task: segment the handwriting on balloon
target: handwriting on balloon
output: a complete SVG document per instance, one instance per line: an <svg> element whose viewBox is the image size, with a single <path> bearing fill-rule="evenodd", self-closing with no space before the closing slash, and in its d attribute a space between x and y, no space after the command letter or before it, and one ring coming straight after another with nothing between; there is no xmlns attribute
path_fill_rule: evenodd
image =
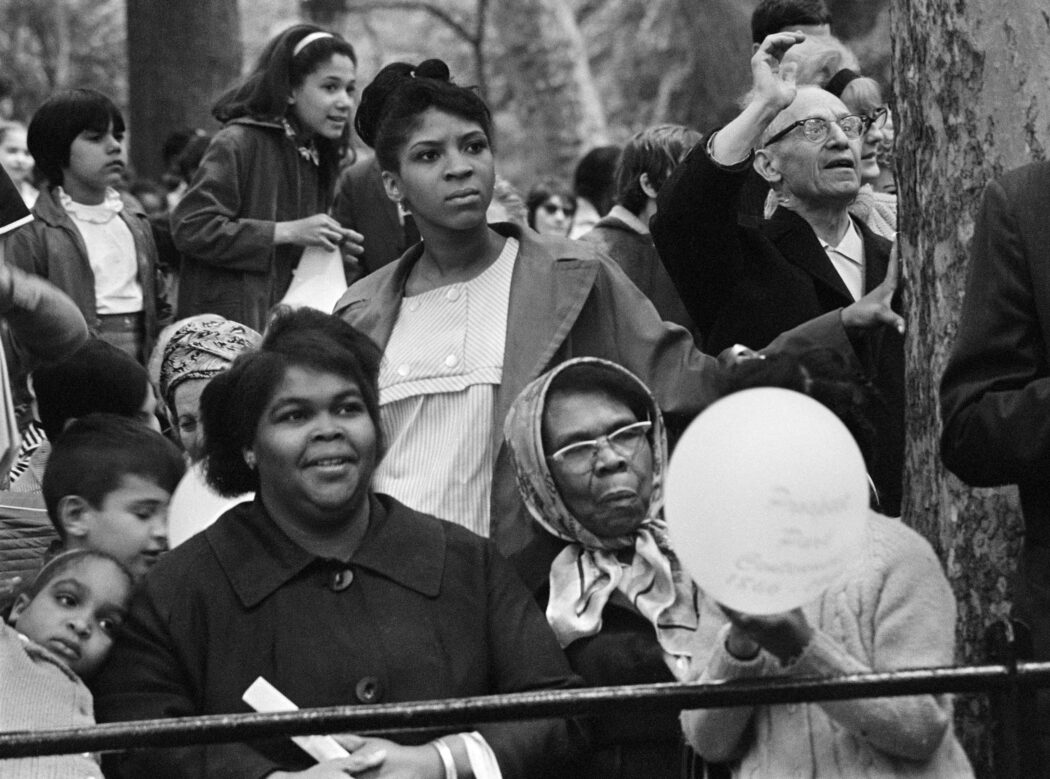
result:
<svg viewBox="0 0 1050 779"><path fill-rule="evenodd" d="M800 497L794 496L789 488L781 485L773 485L769 499L769 506L776 509L785 510L793 514L799 514L814 518L822 519L839 515L850 509L850 492L844 492L834 495L824 495L817 497Z"/></svg>

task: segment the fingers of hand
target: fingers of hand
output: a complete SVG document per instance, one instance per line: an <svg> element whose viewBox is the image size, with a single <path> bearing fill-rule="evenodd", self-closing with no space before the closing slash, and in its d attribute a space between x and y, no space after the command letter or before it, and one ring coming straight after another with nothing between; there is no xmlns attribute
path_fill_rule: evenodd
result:
<svg viewBox="0 0 1050 779"><path fill-rule="evenodd" d="M898 333L902 335L905 333L906 327L904 319L890 309L887 309L887 314L884 316L883 321L894 328Z"/></svg>
<svg viewBox="0 0 1050 779"><path fill-rule="evenodd" d="M898 282L900 273L900 261L898 249L898 244L894 242L891 249L885 281L890 283L895 289Z"/></svg>
<svg viewBox="0 0 1050 779"><path fill-rule="evenodd" d="M356 734L350 733L344 734L333 734L332 738L336 740L342 747L351 752L354 752L364 746L368 742L365 738Z"/></svg>
<svg viewBox="0 0 1050 779"><path fill-rule="evenodd" d="M772 34L766 37L759 49L759 53L764 53L779 60L788 49L792 46L803 41L806 37L803 33L796 31L787 31Z"/></svg>

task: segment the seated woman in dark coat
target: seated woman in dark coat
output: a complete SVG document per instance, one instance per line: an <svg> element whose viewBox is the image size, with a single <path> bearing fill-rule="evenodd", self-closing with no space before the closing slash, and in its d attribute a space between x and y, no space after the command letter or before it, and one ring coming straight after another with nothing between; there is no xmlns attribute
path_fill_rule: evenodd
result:
<svg viewBox="0 0 1050 779"><path fill-rule="evenodd" d="M621 366L596 358L580 358L563 363L528 385L512 406L503 431L513 457L521 496L532 516L547 532L513 558L528 587L534 592L574 669L592 686L673 682L687 671L690 661L702 662L725 618L706 602L669 547L662 515L662 477L668 456L662 416L644 383ZM681 777L683 752L677 716L668 712L641 718L635 714L602 718L595 723L594 742L596 753L584 775L599 777Z"/></svg>
<svg viewBox="0 0 1050 779"><path fill-rule="evenodd" d="M159 562L133 602L125 630L95 690L99 721L108 721L248 711L241 694L261 675L300 707L407 701L568 687L576 680L536 606L510 567L485 540L457 526L414 511L371 489L371 476L383 452L377 405L380 351L366 336L334 317L303 309L277 318L258 351L244 354L207 386L202 399L207 477L220 494L256 491L256 501L239 505ZM352 755L316 765L288 739L132 752L122 760L123 776L264 777L299 772L311 776L523 777L556 775L571 751L576 727L562 719L494 724L412 745L359 736L340 737Z"/></svg>

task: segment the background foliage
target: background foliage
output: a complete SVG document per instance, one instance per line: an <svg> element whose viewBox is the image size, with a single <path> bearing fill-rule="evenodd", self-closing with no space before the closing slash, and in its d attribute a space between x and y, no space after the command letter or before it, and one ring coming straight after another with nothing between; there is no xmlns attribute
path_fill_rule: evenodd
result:
<svg viewBox="0 0 1050 779"><path fill-rule="evenodd" d="M497 114L501 172L522 188L539 175L571 174L571 162L593 145L621 142L638 129L659 122L679 122L706 130L727 120L748 82L750 43L748 20L756 0L566 0L569 13L538 30L525 31L507 23L509 8L535 16L542 7L560 6L563 0L314 0L239 0L244 69L250 66L268 38L287 25L307 18L343 32L360 52L359 76L363 84L385 63L395 60L417 61L434 56L446 59L460 82L478 84ZM71 86L91 86L112 95L129 116L125 3L121 0L0 0L0 48L5 74L15 82L16 115L26 120L50 91ZM831 0L838 33L851 41L867 71L889 82L888 0ZM175 127L149 128L132 157L142 169L152 169L161 136ZM169 0L191 14L205 0ZM546 84L571 69L569 84ZM555 62L554 75L541 69L544 62ZM529 105L533 92L541 98L539 106ZM563 62L579 62L581 68L564 68Z"/></svg>

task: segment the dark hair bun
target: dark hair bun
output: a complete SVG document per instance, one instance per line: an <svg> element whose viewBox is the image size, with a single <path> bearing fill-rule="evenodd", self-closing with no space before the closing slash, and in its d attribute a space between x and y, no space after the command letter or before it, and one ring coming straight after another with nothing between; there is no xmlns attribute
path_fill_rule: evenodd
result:
<svg viewBox="0 0 1050 779"><path fill-rule="evenodd" d="M450 81L450 71L447 64L443 61L439 59L428 59L415 68L415 76L421 78L428 78L445 81Z"/></svg>
<svg viewBox="0 0 1050 779"><path fill-rule="evenodd" d="M355 130L364 143L374 149L375 140L385 108L390 98L399 87L415 78L425 78L443 81L450 81L450 72L446 63L438 59L429 59L417 66L402 62L391 63L382 68L369 85L362 91L354 122Z"/></svg>

